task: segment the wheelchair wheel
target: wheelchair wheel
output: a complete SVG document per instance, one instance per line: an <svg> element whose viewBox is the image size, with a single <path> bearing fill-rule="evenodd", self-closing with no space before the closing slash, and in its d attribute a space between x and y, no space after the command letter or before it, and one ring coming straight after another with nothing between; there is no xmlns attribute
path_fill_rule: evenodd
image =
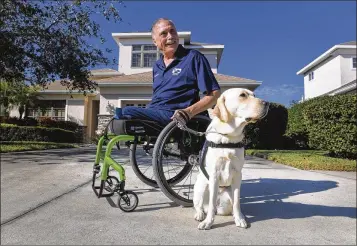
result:
<svg viewBox="0 0 357 246"><path fill-rule="evenodd" d="M152 150L147 149L149 150L145 151L137 148L141 146L137 144L137 141L133 141L135 142L130 145L130 162L133 170L137 177L144 183L152 187L158 187L156 182L154 176L151 163L152 161L152 155L151 157Z"/></svg>
<svg viewBox="0 0 357 246"><path fill-rule="evenodd" d="M152 187L157 188L159 187L156 181L155 174L153 169L152 160L152 155L154 147L154 144L152 144L152 147L146 147L146 150L140 148L141 146L135 140L130 146L130 161L133 170L137 177L144 183ZM174 185L181 181L191 169L191 165L186 165L180 172L174 173L177 174L171 177L166 181L171 185Z"/></svg>
<svg viewBox="0 0 357 246"><path fill-rule="evenodd" d="M154 148L153 155L153 167L156 180L159 187L165 195L177 204L186 207L191 207L193 204L193 187L199 172L199 163L198 159L205 140L205 136L196 136L186 131L182 131L176 126L175 122L170 122L159 135ZM206 130L210 122L209 117L196 116L187 124L190 129L202 132ZM171 176L175 174L179 178L178 182L170 183ZM176 174L180 172L180 176Z"/></svg>

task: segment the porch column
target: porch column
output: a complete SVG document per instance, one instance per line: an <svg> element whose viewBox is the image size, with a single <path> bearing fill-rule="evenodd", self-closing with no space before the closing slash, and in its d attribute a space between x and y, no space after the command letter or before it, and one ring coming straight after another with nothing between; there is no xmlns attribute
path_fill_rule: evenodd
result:
<svg viewBox="0 0 357 246"><path fill-rule="evenodd" d="M92 120L93 108L93 100L95 96L87 95L84 99L84 119L83 124L86 128L85 132L86 134L86 141L88 141L91 139L94 125Z"/></svg>

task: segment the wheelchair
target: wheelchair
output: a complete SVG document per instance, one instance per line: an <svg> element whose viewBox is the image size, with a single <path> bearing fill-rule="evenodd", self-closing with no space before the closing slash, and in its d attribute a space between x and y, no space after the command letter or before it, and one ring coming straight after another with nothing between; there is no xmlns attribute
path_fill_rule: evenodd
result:
<svg viewBox="0 0 357 246"><path fill-rule="evenodd" d="M93 170L93 179L92 186L98 197L105 196L110 196L117 192L119 193L119 199L124 200L124 205L131 208L122 209L118 199L118 206L124 211L128 212L134 210L138 202L137 196L130 191L125 191L125 173L120 164L116 165L115 161L111 158L111 152L114 145L120 148L119 142L123 142L129 149L129 155L130 163L135 174L143 183L156 188L160 188L163 193L171 200L178 205L189 207L193 205L193 186L199 171L199 161L202 148L205 141L205 136L198 136L187 131L179 129L174 121L165 126L161 126L156 121L140 120L129 120L123 119L117 120L113 118L107 125L107 129L110 134L106 133L102 136L98 144L96 161ZM187 127L194 131L205 132L211 120L206 112L193 117L187 124ZM95 179L100 170L99 160L107 160L102 167L101 182L101 186L95 186ZM119 172L119 180L114 176L109 175L109 171L108 166L112 164L113 169ZM109 143L106 151L101 150L105 141ZM110 194L102 194L105 189ZM128 195L131 195L133 200L131 203Z"/></svg>

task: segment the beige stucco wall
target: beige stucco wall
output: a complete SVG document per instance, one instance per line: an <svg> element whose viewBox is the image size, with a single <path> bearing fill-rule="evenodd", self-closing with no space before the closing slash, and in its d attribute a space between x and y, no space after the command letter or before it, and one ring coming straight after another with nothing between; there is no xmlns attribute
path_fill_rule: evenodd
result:
<svg viewBox="0 0 357 246"><path fill-rule="evenodd" d="M84 100L68 99L67 98L66 107L65 119L70 121L75 122L80 125L83 125L84 121Z"/></svg>
<svg viewBox="0 0 357 246"><path fill-rule="evenodd" d="M126 103L135 101L146 102L150 102L152 95L152 89L151 85L147 86L136 86L114 87L100 87L100 99L99 114L114 114L115 108L118 107L122 107Z"/></svg>

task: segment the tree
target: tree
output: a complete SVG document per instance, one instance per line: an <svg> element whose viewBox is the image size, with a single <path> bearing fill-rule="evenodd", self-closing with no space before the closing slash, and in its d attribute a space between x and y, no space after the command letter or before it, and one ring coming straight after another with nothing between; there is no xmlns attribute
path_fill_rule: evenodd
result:
<svg viewBox="0 0 357 246"><path fill-rule="evenodd" d="M121 1L101 1L89 0L55 1L4 0L0 2L0 81L23 81L27 84L44 86L58 78L69 90L88 91L93 91L98 84L90 80L90 69L98 65L107 65L111 62L104 54L103 49L93 47L87 42L88 38L98 39L103 44L105 40L100 32L100 25L92 20L94 15L100 14L110 21L118 22L122 21L118 11ZM112 52L108 48L105 52Z"/></svg>
<svg viewBox="0 0 357 246"><path fill-rule="evenodd" d="M29 86L22 84L23 85L18 88L18 92L16 95L14 99L16 105L18 105L19 114L19 118L22 119L22 117L27 117L27 109L31 107L34 107L38 101L40 96L38 95L39 87Z"/></svg>
<svg viewBox="0 0 357 246"><path fill-rule="evenodd" d="M9 108L12 102L11 101L11 97L8 95L12 93L12 90L7 82L1 81L0 82L0 90L1 94L0 99L0 105L2 109L5 116L8 117L9 113Z"/></svg>
<svg viewBox="0 0 357 246"><path fill-rule="evenodd" d="M18 108L20 117L18 118L26 117L26 108L35 106L39 99L38 91L40 90L39 86L29 86L22 82L13 83L9 83L1 80L0 84L1 94L0 103L4 108L4 113L8 118L10 110L15 106L19 107Z"/></svg>

